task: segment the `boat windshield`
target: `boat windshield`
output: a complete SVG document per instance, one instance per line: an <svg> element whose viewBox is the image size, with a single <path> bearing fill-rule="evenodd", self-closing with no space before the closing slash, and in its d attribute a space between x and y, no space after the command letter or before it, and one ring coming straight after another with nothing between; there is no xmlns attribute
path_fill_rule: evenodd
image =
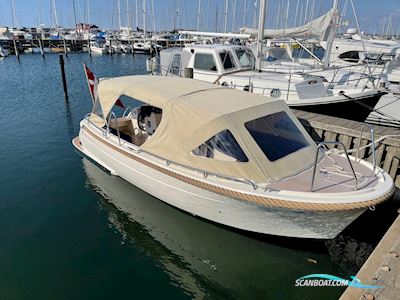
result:
<svg viewBox="0 0 400 300"><path fill-rule="evenodd" d="M308 146L308 142L297 126L293 122L286 112L283 111L276 113L253 120L245 123L246 128L254 139L263 152L270 161L275 161Z"/></svg>
<svg viewBox="0 0 400 300"><path fill-rule="evenodd" d="M248 68L252 68L254 64L254 57L251 52L245 49L237 49L235 52L238 58L239 62L242 68L243 67Z"/></svg>
<svg viewBox="0 0 400 300"><path fill-rule="evenodd" d="M205 157L225 161L231 161L246 162L249 160L232 134L229 130L223 130L208 140L192 151L193 155Z"/></svg>

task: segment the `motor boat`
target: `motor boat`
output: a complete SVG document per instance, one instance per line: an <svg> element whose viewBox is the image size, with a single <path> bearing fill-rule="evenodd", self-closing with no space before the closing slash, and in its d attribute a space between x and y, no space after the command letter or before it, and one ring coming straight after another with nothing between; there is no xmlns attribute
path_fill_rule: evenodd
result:
<svg viewBox="0 0 400 300"><path fill-rule="evenodd" d="M8 49L0 44L0 57L5 57L9 55L10 53L9 49Z"/></svg>
<svg viewBox="0 0 400 300"><path fill-rule="evenodd" d="M370 163L340 152L327 151L316 145L292 113L284 101L275 99L265 101L265 97L190 79L155 76L128 76L101 80L98 86L98 95L92 112L81 121L79 136L73 140L73 144L80 153L94 161L112 174L120 177L166 203L197 216L228 226L243 230L267 234L295 237L329 239L334 237L367 209L389 198L393 192L393 181L387 173ZM128 108L117 118L116 103L124 96L140 104L132 109Z"/></svg>
<svg viewBox="0 0 400 300"><path fill-rule="evenodd" d="M102 46L99 42L95 41L90 41L90 50L92 53L99 54L107 54L107 50L104 44L104 42Z"/></svg>
<svg viewBox="0 0 400 300"><path fill-rule="evenodd" d="M251 50L243 46L231 45L191 45L184 48L171 48L160 51L160 75L165 76L184 76L258 94L272 98L285 100L290 107L307 111L364 122L381 97L388 92L384 89L375 87L370 85L372 79L369 75L358 79L356 85L348 85L345 80L339 84L333 84L321 75L315 75L304 73L287 74L268 71L259 72L254 69L254 57Z"/></svg>
<svg viewBox="0 0 400 300"><path fill-rule="evenodd" d="M330 58L332 65L339 66L350 66L354 69L358 68L358 70L368 68L375 75L385 75L388 81L395 84L400 84L400 43L395 44L387 42L357 39L342 39L336 38L333 42ZM326 48L326 43L322 42L321 45Z"/></svg>
<svg viewBox="0 0 400 300"><path fill-rule="evenodd" d="M135 52L136 53L150 53L151 49L151 43L149 42L136 42L133 44L133 48Z"/></svg>

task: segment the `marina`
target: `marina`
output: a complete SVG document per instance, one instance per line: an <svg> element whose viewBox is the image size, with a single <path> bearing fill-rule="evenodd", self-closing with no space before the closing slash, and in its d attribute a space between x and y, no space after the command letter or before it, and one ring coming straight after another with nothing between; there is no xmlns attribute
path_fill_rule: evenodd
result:
<svg viewBox="0 0 400 300"><path fill-rule="evenodd" d="M360 299L399 300L400 148L400 43L396 29L398 17L391 14L377 23L364 17L369 4L360 8L355 0L333 0L323 4L310 0L267 1L174 1L166 3L153 0L115 0L96 7L90 0L74 0L67 4L50 0L50 15L43 18L41 1L29 4L36 19L29 24L18 0L9 0L10 15L4 19L0 0L0 124L3 133L0 155L0 228L0 267L0 288L5 299L102 299L130 297L152 299Z"/></svg>

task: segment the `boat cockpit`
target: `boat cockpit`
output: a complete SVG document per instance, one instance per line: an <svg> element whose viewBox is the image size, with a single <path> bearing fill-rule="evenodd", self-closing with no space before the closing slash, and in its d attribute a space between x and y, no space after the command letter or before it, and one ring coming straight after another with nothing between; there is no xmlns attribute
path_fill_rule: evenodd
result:
<svg viewBox="0 0 400 300"><path fill-rule="evenodd" d="M112 118L110 115L109 125L109 129L111 133L117 135L119 130L120 138L124 140L137 146L140 146L147 141L147 139L153 135L161 121L162 115L162 110L154 106L144 104L139 106L132 109L128 106L121 117L117 118Z"/></svg>

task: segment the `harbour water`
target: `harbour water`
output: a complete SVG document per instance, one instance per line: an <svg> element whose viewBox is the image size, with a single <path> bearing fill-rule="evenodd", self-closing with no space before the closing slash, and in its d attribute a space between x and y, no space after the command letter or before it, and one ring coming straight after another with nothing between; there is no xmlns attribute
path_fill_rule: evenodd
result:
<svg viewBox="0 0 400 300"><path fill-rule="evenodd" d="M99 78L145 73L145 55L95 56L91 59L86 53L69 54L65 64L69 94L69 103L64 102L57 55L47 55L44 61L39 55L23 55L18 63L13 56L0 61L0 171L0 290L2 299L60 299L159 298L174 299L197 298L222 299L238 298L285 299L337 299L345 287L295 287L295 279L309 274L324 273L347 278L356 273L395 217L394 204L390 202L378 207L375 212L368 211L333 241L314 241L263 236L234 231L196 218L166 205L119 178L109 175L95 165L75 153L70 140L78 134L79 121L92 107L82 66L84 60Z"/></svg>

